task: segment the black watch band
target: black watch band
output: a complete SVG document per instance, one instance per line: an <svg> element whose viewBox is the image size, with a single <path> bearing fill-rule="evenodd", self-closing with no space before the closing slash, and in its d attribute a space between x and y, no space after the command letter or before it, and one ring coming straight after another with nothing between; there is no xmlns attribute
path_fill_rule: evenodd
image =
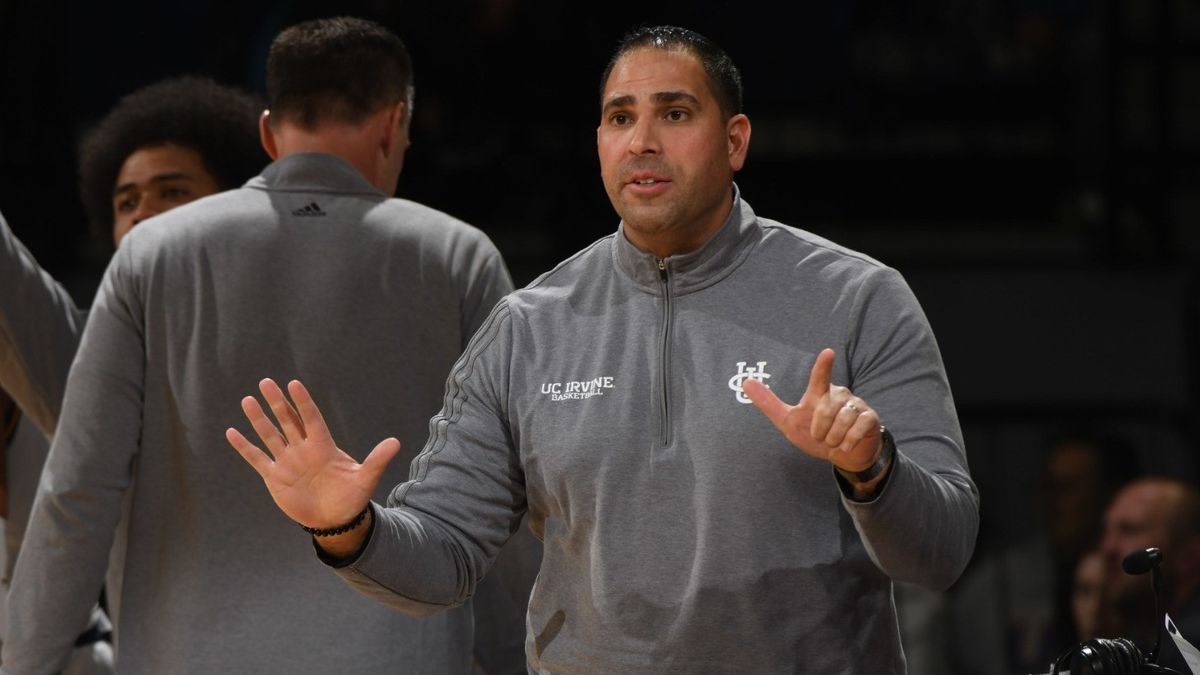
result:
<svg viewBox="0 0 1200 675"><path fill-rule="evenodd" d="M883 473L888 466L894 459L896 452L895 442L889 430L881 425L880 429L882 441L882 447L873 464L864 470L856 472L842 471L843 475L848 479L858 483L865 483L873 480Z"/></svg>

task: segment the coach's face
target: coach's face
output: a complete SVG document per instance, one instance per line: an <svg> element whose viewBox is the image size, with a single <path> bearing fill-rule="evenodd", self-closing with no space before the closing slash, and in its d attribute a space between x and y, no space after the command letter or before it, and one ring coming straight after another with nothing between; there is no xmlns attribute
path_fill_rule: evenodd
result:
<svg viewBox="0 0 1200 675"><path fill-rule="evenodd" d="M206 169L199 153L192 148L173 144L163 144L139 148L128 156L121 166L113 192L113 239L115 245L135 226L143 220L181 205L220 191L217 181Z"/></svg>
<svg viewBox="0 0 1200 675"><path fill-rule="evenodd" d="M603 181L612 204L625 223L625 233L633 244L662 258L700 247L721 226L731 209L732 175L743 166L751 129L747 118L741 114L725 119L712 92L700 61L688 52L640 47L618 59L605 85L597 143Z"/></svg>

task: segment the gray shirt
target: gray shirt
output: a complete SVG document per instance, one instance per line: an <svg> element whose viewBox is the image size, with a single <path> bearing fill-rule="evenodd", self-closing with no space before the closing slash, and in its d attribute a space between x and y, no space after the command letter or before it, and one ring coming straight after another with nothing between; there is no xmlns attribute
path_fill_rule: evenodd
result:
<svg viewBox="0 0 1200 675"><path fill-rule="evenodd" d="M319 399L331 401L326 418L351 454L362 459L380 436L396 435L413 455L448 370L494 302L512 287L498 252L481 232L444 214L411 202L385 198L350 166L330 155L302 154L279 159L243 188L209 197L154 217L126 236L105 275L71 371L62 413L13 582L9 614L11 634L2 654L4 673L40 673L59 669L88 613L105 574L115 632L118 670L123 673L289 672L294 673L464 672L469 666L472 633L469 607L428 621L413 620L350 592L312 559L309 540L275 508L258 477L225 443L223 429L240 421L239 398L254 392L260 377L303 378ZM385 482L404 475L405 456L394 461Z"/></svg>
<svg viewBox="0 0 1200 675"><path fill-rule="evenodd" d="M57 424L68 373L86 318L86 312L77 307L69 293L43 269L10 229L0 213L0 385L22 409L23 415L5 453L6 469L7 513L5 520L5 558L1 590L6 596L28 523L40 474L49 450L49 436ZM79 673L112 673L111 660L107 644L92 642L74 649L64 671L68 675ZM87 598L92 604L90 619L83 631L92 635L106 633L110 628L107 618L95 603L97 595Z"/></svg>
<svg viewBox="0 0 1200 675"><path fill-rule="evenodd" d="M86 312L78 308L68 292L40 266L13 233L0 213L0 343L0 386L18 403L26 417L48 436L53 435L59 414L68 371L75 354L86 318Z"/></svg>
<svg viewBox="0 0 1200 675"><path fill-rule="evenodd" d="M957 579L973 549L978 522L978 494L968 473L952 397L933 335L919 305L898 273L874 260L802 231L757 216L738 196L725 226L701 249L660 261L632 246L619 229L498 304L452 372L443 405L410 478L392 493L360 555L337 572L360 590L405 611L424 615L464 601L523 512L545 542L544 560L528 609L527 655L531 672L903 673L905 668L891 592L893 578L942 589ZM799 401L819 350L836 349L835 378L873 406L894 435L899 451L884 489L867 504L848 500L830 465L794 448L739 391L746 377L762 378L784 401Z"/></svg>

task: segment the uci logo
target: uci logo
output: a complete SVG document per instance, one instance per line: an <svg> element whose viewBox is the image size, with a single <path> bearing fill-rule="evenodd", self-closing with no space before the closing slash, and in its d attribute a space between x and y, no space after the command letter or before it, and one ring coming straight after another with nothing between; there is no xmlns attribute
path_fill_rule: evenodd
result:
<svg viewBox="0 0 1200 675"><path fill-rule="evenodd" d="M746 379L752 378L765 384L764 380L772 377L765 372L766 361L757 362L757 367L746 368L746 362L737 362L738 372L728 380L728 387L734 391L736 396L736 399L739 403L748 404L752 402L745 394L742 389L742 385Z"/></svg>

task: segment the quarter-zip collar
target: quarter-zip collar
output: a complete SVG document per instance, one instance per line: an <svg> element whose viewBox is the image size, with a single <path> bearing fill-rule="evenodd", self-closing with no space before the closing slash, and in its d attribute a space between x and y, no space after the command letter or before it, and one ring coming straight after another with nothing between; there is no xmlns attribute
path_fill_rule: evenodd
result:
<svg viewBox="0 0 1200 675"><path fill-rule="evenodd" d="M723 279L743 262L762 235L755 215L749 204L742 200L735 183L733 189L733 206L729 215L719 230L697 250L664 259L671 276L671 294L682 295L702 289ZM613 248L614 263L638 288L655 295L662 294L664 288L658 258L651 253L640 250L629 241L624 232L625 226L623 220L619 227Z"/></svg>
<svg viewBox="0 0 1200 675"><path fill-rule="evenodd" d="M354 167L336 155L319 152L300 152L284 156L268 165L259 176L250 179L245 186L249 188L264 189L274 191L289 191L313 193L354 194L367 195L385 199L385 195L376 188Z"/></svg>

